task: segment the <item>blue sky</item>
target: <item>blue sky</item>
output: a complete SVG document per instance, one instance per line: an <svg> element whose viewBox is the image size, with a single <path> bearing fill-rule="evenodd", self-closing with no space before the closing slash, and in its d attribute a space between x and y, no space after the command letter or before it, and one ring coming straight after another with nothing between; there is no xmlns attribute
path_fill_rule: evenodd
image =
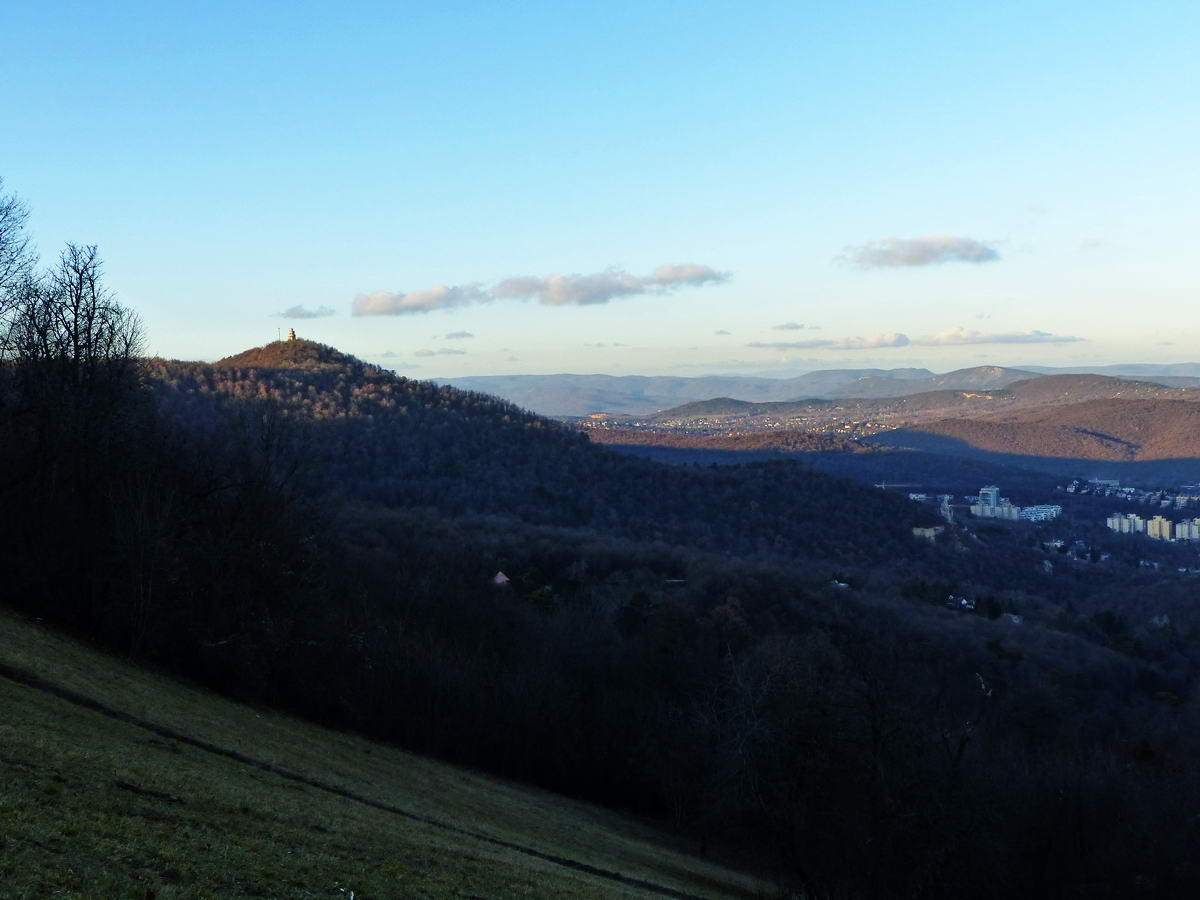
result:
<svg viewBox="0 0 1200 900"><path fill-rule="evenodd" d="M67 240L100 244L112 288L144 317L154 353L211 360L270 340L287 328L418 377L520 372L781 373L836 366L926 366L941 371L968 365L1191 361L1200 359L1194 236L1200 200L1197 43L1200 3L802 3L204 3L8 3L0 13L0 59L6 128L0 175L33 208L32 233L46 258ZM296 320L277 315L295 309L333 314Z"/></svg>

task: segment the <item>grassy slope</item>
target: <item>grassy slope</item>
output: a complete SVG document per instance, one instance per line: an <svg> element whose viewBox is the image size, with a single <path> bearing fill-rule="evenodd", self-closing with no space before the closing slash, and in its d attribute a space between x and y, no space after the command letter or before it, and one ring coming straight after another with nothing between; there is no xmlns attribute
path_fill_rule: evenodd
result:
<svg viewBox="0 0 1200 900"><path fill-rule="evenodd" d="M173 897L364 897L643 897L656 895L448 829L396 815L188 745L0 677L0 878L4 896ZM366 740L239 704L119 661L0 609L0 661L140 718L382 803L467 830L690 894L712 897L753 897L769 885L689 854L687 847L640 822L605 810L432 761Z"/></svg>

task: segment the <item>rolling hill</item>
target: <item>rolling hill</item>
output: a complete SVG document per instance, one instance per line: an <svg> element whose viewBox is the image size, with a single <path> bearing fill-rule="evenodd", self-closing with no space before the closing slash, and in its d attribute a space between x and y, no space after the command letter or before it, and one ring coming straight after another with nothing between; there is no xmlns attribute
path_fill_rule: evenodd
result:
<svg viewBox="0 0 1200 900"><path fill-rule="evenodd" d="M0 867L6 896L147 897L176 898L206 896L371 897L756 897L771 885L694 854L685 843L632 818L226 699L114 658L0 608L0 708L4 708L0 829Z"/></svg>
<svg viewBox="0 0 1200 900"><path fill-rule="evenodd" d="M875 443L911 447L921 443L921 434L956 439L972 448L998 454L1128 462L1188 458L1200 459L1200 403L1180 400L1129 400L1101 399L1057 406L1040 407L1016 413L975 419L948 419L926 424L918 428L876 435Z"/></svg>
<svg viewBox="0 0 1200 900"><path fill-rule="evenodd" d="M1015 382L1037 377L1037 373L1031 371L994 366L980 366L927 377L904 380L883 376L866 376L851 384L831 392L831 396L839 398L883 398L946 390L959 391L989 391L1001 389Z"/></svg>
<svg viewBox="0 0 1200 900"><path fill-rule="evenodd" d="M999 389L943 389L889 397L754 403L724 397L692 403L660 412L646 421L667 426L701 419L747 427L764 426L772 422L797 421L790 427L803 428L806 421L849 421L872 422L899 427L951 417L974 419L1000 415L1013 415L1026 410L1063 406L1093 400L1133 400L1200 401L1200 390L1166 386L1149 382L1092 375L1052 375L1019 380Z"/></svg>
<svg viewBox="0 0 1200 900"><path fill-rule="evenodd" d="M825 546L875 552L921 518L920 510L862 487L801 469L706 472L663 467L598 447L572 427L539 417L496 397L399 377L319 344L280 341L212 364L155 361L149 370L161 410L188 430L192 446L201 435L221 444L240 434L251 452L269 440L276 470L291 471L313 496L334 496L396 508L425 508L444 516L499 515L524 524L594 529L632 540L657 539L704 549L754 548L761 540L759 532L777 533L776 519L784 523L781 539L796 552L819 553ZM858 520L857 509L876 509L865 531ZM751 517L732 512L749 503L762 514Z"/></svg>

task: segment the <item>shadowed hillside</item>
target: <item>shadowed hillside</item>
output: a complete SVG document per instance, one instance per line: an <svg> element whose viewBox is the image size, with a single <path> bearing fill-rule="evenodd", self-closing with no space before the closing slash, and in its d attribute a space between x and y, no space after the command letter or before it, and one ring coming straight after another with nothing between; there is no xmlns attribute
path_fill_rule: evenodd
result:
<svg viewBox="0 0 1200 900"><path fill-rule="evenodd" d="M7 896L196 897L445 896L521 897L531 894L573 897L756 897L771 885L693 855L685 843L627 817L261 709L255 709L130 665L0 609L0 706L21 728L7 730L0 759L5 801L0 807L0 866Z"/></svg>
<svg viewBox="0 0 1200 900"><path fill-rule="evenodd" d="M939 438L955 441L972 450L1004 455L1116 462L1140 462L1194 458L1200 463L1200 403L1181 400L1119 400L1105 399L1022 411L1018 413L975 419L950 419L877 435L871 441L882 445L944 450L954 444L935 440Z"/></svg>
<svg viewBox="0 0 1200 900"><path fill-rule="evenodd" d="M875 554L906 537L909 528L930 515L904 501L794 466L716 472L679 470L608 452L574 429L533 415L495 397L402 378L309 341L281 342L231 357L216 365L154 361L149 370L161 408L176 421L219 442L247 429L270 443L268 464L315 494L339 496L395 506L433 509L444 515L499 515L530 523L596 529L622 537L754 552L766 535L799 557L824 552ZM859 521L861 509L876 510L868 526Z"/></svg>

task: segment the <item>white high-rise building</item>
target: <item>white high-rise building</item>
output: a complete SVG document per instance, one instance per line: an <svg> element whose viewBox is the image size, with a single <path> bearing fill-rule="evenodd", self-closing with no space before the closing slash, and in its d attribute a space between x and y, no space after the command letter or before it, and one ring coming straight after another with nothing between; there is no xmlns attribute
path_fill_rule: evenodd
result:
<svg viewBox="0 0 1200 900"><path fill-rule="evenodd" d="M999 487L994 485L991 485L982 487L979 494L979 505L983 507L988 507L994 509L1000 505L1000 500Z"/></svg>
<svg viewBox="0 0 1200 900"><path fill-rule="evenodd" d="M1106 523L1109 529L1122 534L1145 533L1145 522L1139 515L1131 513L1127 514L1115 513L1108 518Z"/></svg>
<svg viewBox="0 0 1200 900"><path fill-rule="evenodd" d="M1200 518L1189 520L1182 520L1175 524L1175 532L1174 536L1176 540L1200 540Z"/></svg>

